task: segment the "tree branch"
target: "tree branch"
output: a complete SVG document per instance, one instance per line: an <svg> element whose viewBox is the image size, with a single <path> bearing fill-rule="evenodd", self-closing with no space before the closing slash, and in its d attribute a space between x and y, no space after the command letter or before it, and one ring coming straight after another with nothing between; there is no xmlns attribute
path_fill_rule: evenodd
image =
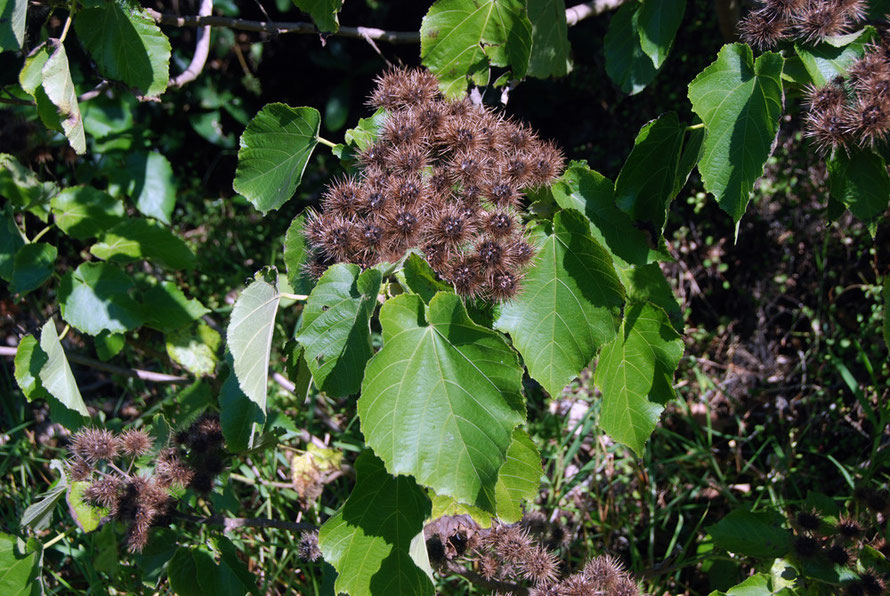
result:
<svg viewBox="0 0 890 596"><path fill-rule="evenodd" d="M140 379L147 381L161 383L187 383L192 380L188 377L171 375L138 369L133 369L125 368L109 364L84 356L66 351L66 355L69 361L110 373ZM15 357L17 349L15 347L0 346L0 356Z"/></svg>
<svg viewBox="0 0 890 596"><path fill-rule="evenodd" d="M210 42L210 26L205 25L199 29L197 37L196 47L194 55L187 69L169 83L169 87L180 87L196 79L203 69L209 54ZM201 0L198 17L206 17L211 15L213 6L213 0Z"/></svg>
<svg viewBox="0 0 890 596"><path fill-rule="evenodd" d="M224 532L227 533L237 528L243 528L247 527L256 528L272 528L288 530L296 532L309 531L318 529L314 524L298 522L292 522L263 518L229 518L219 514L208 517L204 517L178 512L174 512L172 517L185 521L213 526L220 526L224 528Z"/></svg>
<svg viewBox="0 0 890 596"><path fill-rule="evenodd" d="M597 16L603 13L617 8L627 0L595 0L581 4L566 9L566 21L568 26L572 26L585 19L593 16Z"/></svg>
<svg viewBox="0 0 890 596"><path fill-rule="evenodd" d="M312 22L257 21L211 15L179 16L161 13L147 8L148 13L158 24L180 27L223 27L237 30L279 34L295 33L302 34L320 34ZM414 44L420 42L420 34L416 31L389 31L377 28L341 26L333 35L350 38L387 42L394 44ZM627 0L594 0L571 7L566 10L567 25L572 26L585 19L615 9Z"/></svg>

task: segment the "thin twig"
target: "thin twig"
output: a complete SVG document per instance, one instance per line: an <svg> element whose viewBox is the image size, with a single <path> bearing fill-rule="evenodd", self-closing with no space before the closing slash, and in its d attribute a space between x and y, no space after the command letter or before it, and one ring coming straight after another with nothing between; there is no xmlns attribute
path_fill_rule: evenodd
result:
<svg viewBox="0 0 890 596"><path fill-rule="evenodd" d="M263 518L229 518L219 514L207 517L202 517L178 512L174 512L173 517L182 520L212 526L220 526L224 528L224 532L227 533L237 528L272 528L288 530L298 532L315 530L318 528L314 524L293 522Z"/></svg>
<svg viewBox="0 0 890 596"><path fill-rule="evenodd" d="M83 102L88 101L97 97L103 93L110 85L109 80L103 80L98 84L91 90L84 93L77 98L79 102Z"/></svg>
<svg viewBox="0 0 890 596"><path fill-rule="evenodd" d="M210 32L210 26L203 26L198 30L196 48L192 60L186 70L169 82L169 87L180 87L196 79L203 69L209 54L210 42L211 37ZM201 0L198 17L206 17L211 15L213 7L213 0Z"/></svg>
<svg viewBox="0 0 890 596"><path fill-rule="evenodd" d="M597 16L605 12L618 8L626 0L595 0L568 8L566 11L566 21L568 26L572 26L585 19L593 16Z"/></svg>
<svg viewBox="0 0 890 596"><path fill-rule="evenodd" d="M151 9L146 9L148 14L159 24L180 27L221 27L238 30L278 34L296 33L301 34L320 34L315 25L310 22L260 21L209 15L180 16L160 13ZM370 41L380 41L396 44L415 44L420 42L420 34L416 31L390 31L377 28L342 26L333 35ZM566 24L572 26L583 20L614 9L623 4L625 0L596 0L572 6L566 10Z"/></svg>
<svg viewBox="0 0 890 596"><path fill-rule="evenodd" d="M66 355L69 361L74 363L104 371L110 373L140 379L147 381L161 383L187 383L192 380L188 377L171 375L138 369L132 369L120 367L99 361L89 357L66 351ZM13 347L0 346L0 356L15 357L17 349Z"/></svg>

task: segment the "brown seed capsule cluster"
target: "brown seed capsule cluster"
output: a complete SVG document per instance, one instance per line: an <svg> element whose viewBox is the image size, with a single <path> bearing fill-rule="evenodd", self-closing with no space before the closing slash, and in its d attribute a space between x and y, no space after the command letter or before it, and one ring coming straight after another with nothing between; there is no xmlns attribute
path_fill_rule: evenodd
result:
<svg viewBox="0 0 890 596"><path fill-rule="evenodd" d="M176 436L179 446L165 448L158 454L152 475L141 475L131 471L133 459L146 454L151 450L154 441L144 430L132 429L119 435L103 429L84 429L73 435L69 448L71 455L68 461L68 474L73 481L90 481L83 495L89 504L107 509L109 517L128 525L126 537L129 552L141 552L147 543L151 527L170 525L176 504L169 491L173 487L187 487L200 492L208 492L212 487L213 479L223 470L222 435L218 417L205 415L201 417L187 429Z"/></svg>
<svg viewBox="0 0 890 596"><path fill-rule="evenodd" d="M890 497L886 490L876 490L869 488L858 488L853 497L862 507L847 503L850 513L841 515L835 520L826 520L817 510L803 509L790 516L790 524L794 532L792 543L792 553L799 561L807 561L810 565L839 566L851 569L851 576L857 567L857 561L864 548L868 546L881 552L886 556L890 554L890 546L882 536L881 526L885 526L890 515ZM851 595L878 595L886 593L888 578L874 569L866 569L857 579L843 584L844 593Z"/></svg>
<svg viewBox="0 0 890 596"><path fill-rule="evenodd" d="M887 139L890 132L890 54L883 46L871 45L863 56L851 65L845 78L839 77L823 87L809 87L806 92L806 134L823 154L839 149L847 151L854 146L871 148Z"/></svg>
<svg viewBox="0 0 890 596"><path fill-rule="evenodd" d="M400 260L409 248L420 248L432 268L462 296L504 300L515 294L524 268L534 256L534 248L523 238L523 191L550 183L563 169L563 155L553 144L541 141L529 128L467 101L442 100L435 77L426 70L391 69L379 77L369 102L373 107L386 109L386 117L376 141L357 154L361 174L331 184L322 198L322 212L310 214L303 230L313 256L307 269L317 277L332 263L345 262L366 266Z"/></svg>
<svg viewBox="0 0 890 596"><path fill-rule="evenodd" d="M561 579L559 571L560 562L551 546L552 531L548 531L547 522L534 519L534 515L527 515L519 524L502 524L495 522L490 529L481 529L468 515L442 517L427 525L424 530L429 558L434 565L445 566L463 563L470 565L477 574L492 586L508 589L519 584L528 585L529 596L604 594L620 596L639 596L638 586L616 560L608 556L599 556L589 561L582 571Z"/></svg>
<svg viewBox="0 0 890 596"><path fill-rule="evenodd" d="M828 37L845 34L851 31L855 25L866 19L868 6L866 0L759 0L759 7L751 11L739 24L739 32L743 41L759 49L772 49L781 41L795 41L808 44L818 43Z"/></svg>

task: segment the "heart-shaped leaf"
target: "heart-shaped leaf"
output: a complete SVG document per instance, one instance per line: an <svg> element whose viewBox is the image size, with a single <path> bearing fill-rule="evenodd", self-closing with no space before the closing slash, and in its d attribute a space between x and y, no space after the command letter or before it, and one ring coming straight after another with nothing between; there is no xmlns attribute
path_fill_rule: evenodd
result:
<svg viewBox="0 0 890 596"><path fill-rule="evenodd" d="M513 430L525 417L525 407L521 391L522 370L513 351L497 333L476 324L470 319L460 298L451 293L439 293L430 302L428 308L417 295L401 295L386 302L380 313L384 345L367 366L357 407L366 442L385 463L391 474L412 474L418 481L436 492L494 513L496 509L494 493L499 470L505 461Z"/></svg>

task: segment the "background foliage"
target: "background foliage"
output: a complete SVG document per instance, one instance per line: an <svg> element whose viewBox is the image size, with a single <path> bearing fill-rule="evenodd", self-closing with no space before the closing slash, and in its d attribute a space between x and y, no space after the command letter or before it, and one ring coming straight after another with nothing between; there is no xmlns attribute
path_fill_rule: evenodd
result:
<svg viewBox="0 0 890 596"><path fill-rule="evenodd" d="M821 159L803 139L802 95L846 72L883 32L879 2L858 33L760 51L723 37L717 23L722 3L648 0L566 6L540 0L441 0L431 3L330 2L212 3L217 17L291 23L288 27L198 29L176 21L211 7L95 0L53 4L0 0L0 194L4 199L0 254L4 347L1 574L6 593L161 589L189 595L213 587L234 592L458 593L491 589L458 552L432 572L423 524L443 514L467 513L480 523L546 520L534 535L562 560L562 576L579 572L594 554L614 554L649 593L833 593L886 573L887 505L879 500L887 481L888 409L886 208L890 196L883 143ZM334 265L316 282L304 274L303 213L376 137L385 113L370 114L363 102L386 64L424 65L437 75L447 98L472 93L558 142L569 160L555 184L529 192L529 236L540 251L516 298L501 305L460 299L416 254L390 266ZM122 523L102 521L62 464L69 434L85 426L147 429L160 446L207 411L219 413L228 467L209 493L186 488L175 495L186 517L155 531L141 554L125 553ZM867 539L848 546L854 562L836 566L802 552L800 540L838 529L845 515L869 526ZM287 527L214 529L220 519L271 518L321 527L318 560ZM799 511L817 511L823 532L801 526ZM397 34L360 33L346 25L377 26ZM610 13L581 19L578 9ZM210 55L198 65L202 37ZM151 470L151 454L135 467Z"/></svg>

